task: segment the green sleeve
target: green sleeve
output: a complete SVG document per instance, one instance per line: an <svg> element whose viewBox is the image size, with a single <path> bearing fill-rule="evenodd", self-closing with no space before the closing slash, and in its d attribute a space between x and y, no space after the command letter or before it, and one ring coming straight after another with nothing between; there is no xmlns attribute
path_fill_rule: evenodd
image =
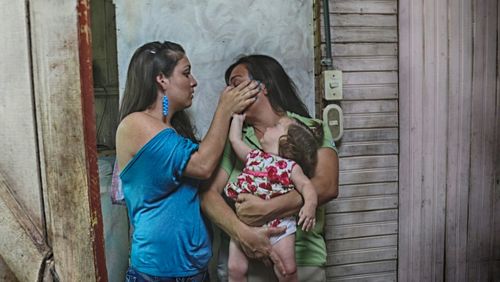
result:
<svg viewBox="0 0 500 282"><path fill-rule="evenodd" d="M323 141L321 147L324 148L330 148L336 151L337 151L337 149L334 142L332 137L331 132L327 124L320 120L311 118L304 117L296 114L295 113L287 112L287 113L289 117L293 117L298 119L307 125L311 126L311 121L313 120L322 124L324 134Z"/></svg>
<svg viewBox="0 0 500 282"><path fill-rule="evenodd" d="M237 157L232 148L230 143L227 139L226 141L221 161L220 162L220 168L224 169L227 173L229 175L230 175L234 168L235 161Z"/></svg>

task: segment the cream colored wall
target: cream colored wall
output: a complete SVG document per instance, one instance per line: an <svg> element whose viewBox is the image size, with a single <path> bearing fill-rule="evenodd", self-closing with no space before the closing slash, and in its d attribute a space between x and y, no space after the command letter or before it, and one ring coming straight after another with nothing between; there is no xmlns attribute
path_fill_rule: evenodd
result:
<svg viewBox="0 0 500 282"><path fill-rule="evenodd" d="M225 85L223 76L226 68L241 54L262 53L273 56L280 61L297 84L302 97L309 109L313 110L314 106L312 2L312 0L290 1L282 0L269 2L265 0L243 1L198 1L194 0L178 1L153 1L115 0L116 7L118 60L120 84L120 94L123 91L127 66L134 50L144 43L156 40L162 41L167 40L180 43L184 47L193 66L192 72L198 81L193 104L190 111L202 136L207 130L217 104L219 94Z"/></svg>

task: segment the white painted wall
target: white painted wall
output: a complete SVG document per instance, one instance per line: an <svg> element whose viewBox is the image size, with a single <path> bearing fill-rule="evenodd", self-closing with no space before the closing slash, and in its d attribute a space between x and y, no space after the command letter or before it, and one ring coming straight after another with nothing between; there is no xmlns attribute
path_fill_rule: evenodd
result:
<svg viewBox="0 0 500 282"><path fill-rule="evenodd" d="M266 0L253 0L235 1L215 0L207 1L185 0L181 1L171 0L149 0L145 1L123 0L115 0L116 11L117 40L120 95L123 95L127 68L131 57L136 48L149 41L171 41L179 43L184 47L193 66L193 73L198 82L193 105L189 111L192 115L201 137L205 134L212 118L218 99L219 94L225 85L223 76L227 67L241 54L260 53L270 55L278 59L296 83L302 98L313 115L314 113L314 97L312 0L277 0L270 2Z"/></svg>

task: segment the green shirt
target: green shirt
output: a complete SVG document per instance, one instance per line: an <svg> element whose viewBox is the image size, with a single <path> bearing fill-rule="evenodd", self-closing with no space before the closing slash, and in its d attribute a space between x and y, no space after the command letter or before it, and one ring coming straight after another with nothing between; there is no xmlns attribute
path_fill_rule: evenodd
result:
<svg viewBox="0 0 500 282"><path fill-rule="evenodd" d="M324 206L319 206L316 212L316 224L314 229L308 232L304 232L299 228L297 228L296 237L296 261L298 266L323 266L326 262L326 245L323 237L325 221L325 210ZM221 161L221 166L229 175L229 182L234 182L243 169L243 162L238 159L229 142L227 142L224 150L223 157ZM248 126L243 129L243 141L249 146L254 149L261 149L260 143L256 135L253 127ZM335 149L335 145L332 139L331 133L327 125L323 123L324 138L321 147ZM287 112L287 116L299 119L307 125L311 124L311 118L303 117L293 113Z"/></svg>

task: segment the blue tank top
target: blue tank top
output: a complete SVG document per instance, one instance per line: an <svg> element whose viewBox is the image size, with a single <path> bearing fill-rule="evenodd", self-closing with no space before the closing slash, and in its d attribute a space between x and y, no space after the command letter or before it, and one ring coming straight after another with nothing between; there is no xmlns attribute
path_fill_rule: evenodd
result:
<svg viewBox="0 0 500 282"><path fill-rule="evenodd" d="M160 132L141 148L125 167L120 175L129 217L133 230L130 259L131 266L144 273L155 276L176 277L191 276L207 269L208 263L211 256L211 244L208 234L207 226L201 212L198 190L198 181L182 176L192 153L198 149L198 145L190 140L179 135L170 127Z"/></svg>

